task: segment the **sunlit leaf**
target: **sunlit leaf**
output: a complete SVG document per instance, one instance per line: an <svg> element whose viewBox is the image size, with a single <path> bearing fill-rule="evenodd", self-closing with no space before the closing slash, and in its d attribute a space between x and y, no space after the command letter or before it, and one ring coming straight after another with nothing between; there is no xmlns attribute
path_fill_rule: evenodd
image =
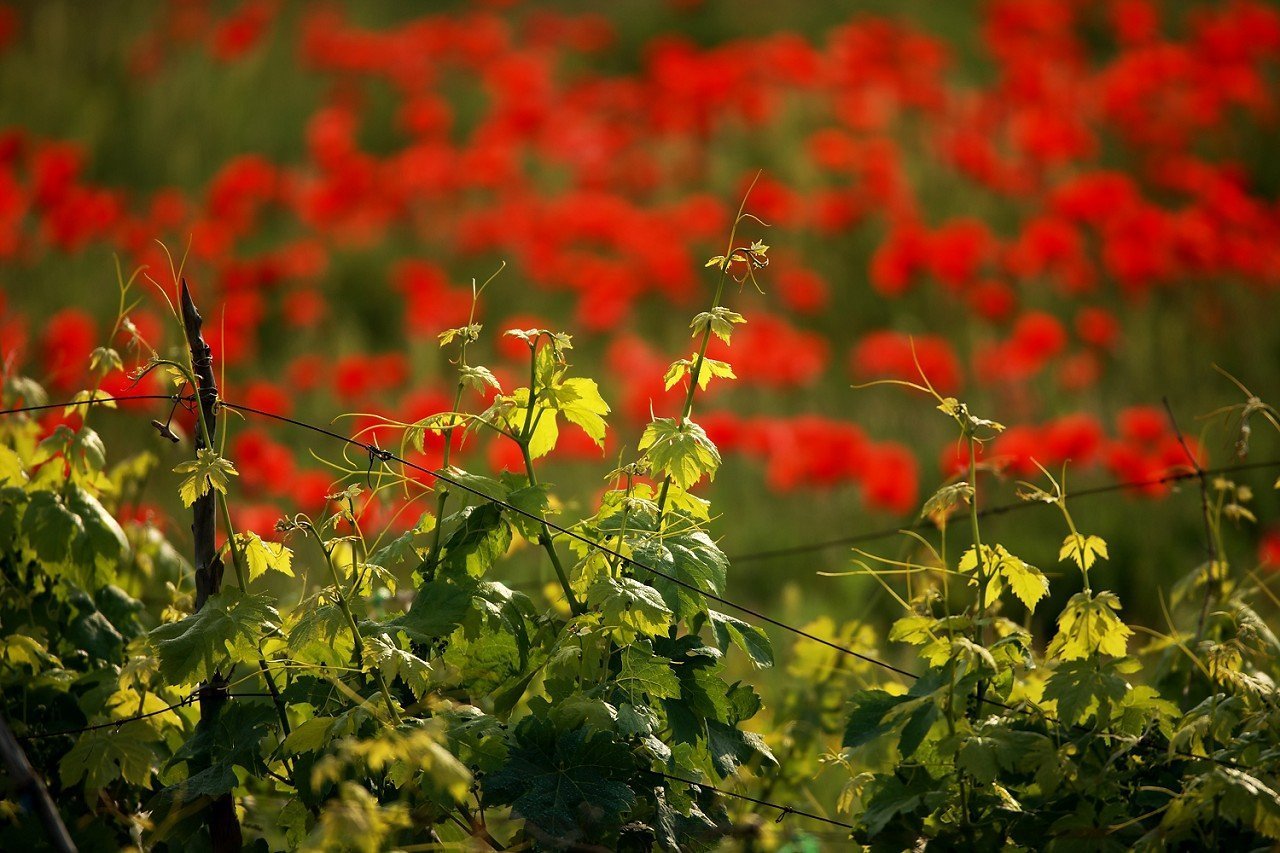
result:
<svg viewBox="0 0 1280 853"><path fill-rule="evenodd" d="M199 497L208 493L212 489L225 494L229 484L229 477L238 474L233 464L228 460L207 449L202 448L197 451L197 458L180 463L173 469L175 473L187 475L179 486L179 494L184 506L191 507Z"/></svg>

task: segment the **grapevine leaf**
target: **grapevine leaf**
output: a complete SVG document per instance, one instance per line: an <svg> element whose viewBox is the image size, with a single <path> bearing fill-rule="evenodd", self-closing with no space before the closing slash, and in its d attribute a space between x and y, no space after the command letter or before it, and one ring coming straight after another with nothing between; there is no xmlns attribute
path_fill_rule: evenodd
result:
<svg viewBox="0 0 1280 853"><path fill-rule="evenodd" d="M971 774L975 780L983 784L990 784L996 781L999 769L995 739L976 736L965 739L956 756L957 767Z"/></svg>
<svg viewBox="0 0 1280 853"><path fill-rule="evenodd" d="M225 494L229 484L228 478L238 474L231 462L210 450L202 448L197 451L197 459L181 462L173 469L175 473L187 475L179 485L179 494L184 506L191 507L198 497L205 495L212 489Z"/></svg>
<svg viewBox="0 0 1280 853"><path fill-rule="evenodd" d="M531 716L524 719L516 729L506 763L486 776L484 788L485 804L510 805L514 814L526 821L530 835L561 847L582 838L598 838L616 828L636 803L636 796L626 783L636 775L636 762L628 746L614 740L608 732L590 732L582 727L560 733L548 721Z"/></svg>
<svg viewBox="0 0 1280 853"><path fill-rule="evenodd" d="M455 683L465 686L470 695L480 696L493 693L513 679L518 680L527 675L516 638L507 632L484 633L473 639L456 635L452 636L444 657L444 661L449 670L456 675Z"/></svg>
<svg viewBox="0 0 1280 853"><path fill-rule="evenodd" d="M123 370L123 362L118 351L110 347L99 346L92 351L90 359L90 370L97 370L102 369L104 373L114 370Z"/></svg>
<svg viewBox="0 0 1280 853"><path fill-rule="evenodd" d="M776 767L778 762L772 752L758 734L744 731L728 725L714 721L708 721L707 747L711 754L712 765L722 777L728 777L737 771L739 767L758 757L765 766Z"/></svg>
<svg viewBox="0 0 1280 853"><path fill-rule="evenodd" d="M591 586L587 596L587 604L600 611L604 625L613 629L619 643L632 643L638 635L652 637L667 633L672 615L658 590L632 578L615 579L604 577Z"/></svg>
<svg viewBox="0 0 1280 853"><path fill-rule="evenodd" d="M5 445L0 445L0 485L12 485L19 486L23 485L28 481L29 477L25 469L21 458L16 451Z"/></svg>
<svg viewBox="0 0 1280 853"><path fill-rule="evenodd" d="M264 541L258 534L251 532L237 533L235 537L245 561L248 572L248 581L251 582L271 569L293 578L292 561L292 551L282 543Z"/></svg>
<svg viewBox="0 0 1280 853"><path fill-rule="evenodd" d="M842 746L853 748L867 744L891 730L895 726L893 721L885 722L884 718L893 709L904 702L908 701L909 697L890 694L883 690L875 689L863 689L854 691L850 701L853 707L845 728Z"/></svg>
<svg viewBox="0 0 1280 853"><path fill-rule="evenodd" d="M767 633L761 628L711 609L709 616L719 645L722 651L726 651L730 641L747 654L749 658L756 667L764 668L771 667L774 662L772 646Z"/></svg>
<svg viewBox="0 0 1280 853"><path fill-rule="evenodd" d="M699 388L705 390L712 378L733 379L737 378L730 364L726 362L704 357L701 366L698 371L697 382Z"/></svg>
<svg viewBox="0 0 1280 853"><path fill-rule="evenodd" d="M550 488L548 484L540 484L533 486L524 486L513 489L507 496L506 501L523 513L510 513L511 524L527 539L533 540L541 534L541 522L533 520L544 518L551 512L550 499Z"/></svg>
<svg viewBox="0 0 1280 853"><path fill-rule="evenodd" d="M428 690L431 670L431 664L412 653L399 648L383 636L371 636L366 639L364 654L366 668L376 667L388 681L393 681L399 677L411 690L416 698L421 699Z"/></svg>
<svg viewBox="0 0 1280 853"><path fill-rule="evenodd" d="M158 626L149 635L156 648L160 663L160 674L169 684L192 684L208 679L224 659L229 657L235 660L256 660L258 643L266 633L278 627L279 615L266 595L248 595L236 588L225 588L207 600L201 610L179 621Z"/></svg>
<svg viewBox="0 0 1280 853"><path fill-rule="evenodd" d="M476 592L475 582L466 577L457 579L438 579L419 587L413 603L409 611L388 623L388 627L404 631L413 639L420 642L430 642L449 635L460 625L472 607L472 599Z"/></svg>
<svg viewBox="0 0 1280 853"><path fill-rule="evenodd" d="M492 372L487 368L479 365L462 365L460 369L460 382L470 386L479 393L483 393L486 386L501 392L501 387L499 382Z"/></svg>
<svg viewBox="0 0 1280 853"><path fill-rule="evenodd" d="M923 768L899 774L908 777L904 780L896 776L884 776L879 778L873 792L866 799L862 819L868 834L874 836L884 829L895 817L914 813L926 806L926 800L932 792L933 782Z"/></svg>
<svg viewBox="0 0 1280 853"><path fill-rule="evenodd" d="M1109 709L1123 699L1128 689L1128 683L1109 666L1099 666L1087 661L1072 661L1058 666L1044 685L1043 698L1057 702L1057 716L1064 724L1073 725L1095 714L1103 721L1109 716Z"/></svg>
<svg viewBox="0 0 1280 853"><path fill-rule="evenodd" d="M194 735L182 744L167 764L168 769L184 762L190 774L187 778L159 792L148 805L153 811L228 792L238 785L237 768L242 768L252 774L261 773L265 766L261 756L260 741L278 724L276 713L269 702L241 700L221 709L214 721L198 726Z"/></svg>
<svg viewBox="0 0 1280 853"><path fill-rule="evenodd" d="M669 390L679 383L687 374L692 362L688 359L680 359L673 362L669 367L663 376L664 386L664 390Z"/></svg>
<svg viewBox="0 0 1280 853"><path fill-rule="evenodd" d="M1040 570L1026 563L998 544L993 546L983 545L981 565L979 564L977 547L971 547L962 556L958 565L959 571L976 576L969 581L971 585L977 586L979 569L986 578L986 585L984 606L989 606L997 601L1006 583L1027 608L1033 611L1038 601L1048 594L1048 580Z"/></svg>
<svg viewBox="0 0 1280 853"><path fill-rule="evenodd" d="M1073 595L1058 618L1058 632L1046 650L1047 656L1063 661L1077 660L1100 654L1119 657L1126 655L1128 638L1134 633L1115 614L1120 608L1119 598L1113 593L1105 591L1093 595L1084 591Z"/></svg>
<svg viewBox="0 0 1280 853"><path fill-rule="evenodd" d="M691 323L692 336L696 337L709 328L713 334L727 344L730 343L733 325L747 322L743 316L722 306L718 306L709 312L703 312L696 315ZM724 258L720 257L709 263L723 262Z"/></svg>
<svg viewBox="0 0 1280 853"><path fill-rule="evenodd" d="M126 534L114 517L90 492L77 486L72 486L66 492L66 505L81 521L81 535L73 542L72 557L79 564L105 570L126 556L130 550Z"/></svg>
<svg viewBox="0 0 1280 853"><path fill-rule="evenodd" d="M1011 590L1029 611L1034 612L1037 603L1049 593L1049 582L1046 576L1037 568L1010 554L1005 554L998 564L1000 573L1008 583Z"/></svg>
<svg viewBox="0 0 1280 853"><path fill-rule="evenodd" d="M551 405L570 421L581 428L598 446L603 447L606 430L605 416L610 412L610 408L602 397L594 380L583 378L571 378L563 381L555 390Z"/></svg>
<svg viewBox="0 0 1280 853"><path fill-rule="evenodd" d="M539 405L535 410L532 433L529 437L528 447L531 458L536 459L540 458L551 452L557 444L559 435L559 429L555 414L545 415L551 410Z"/></svg>
<svg viewBox="0 0 1280 853"><path fill-rule="evenodd" d="M728 567L728 559L711 538L704 531L694 530L667 536L663 538L653 535L638 539L633 546L633 556L637 562L663 572L667 577L659 575L653 579L653 586L659 590L676 619L689 619L708 610L706 599L693 590L698 590L719 596L723 593Z"/></svg>
<svg viewBox="0 0 1280 853"><path fill-rule="evenodd" d="M483 327L477 323L472 323L466 326L448 329L438 334L439 346L444 347L456 339L460 339L464 343L474 342L478 340Z"/></svg>
<svg viewBox="0 0 1280 853"><path fill-rule="evenodd" d="M626 647L621 653L616 684L632 705L643 705L646 696L654 700L680 697L680 681L672 670L670 661L653 653L640 644L633 644Z"/></svg>
<svg viewBox="0 0 1280 853"><path fill-rule="evenodd" d="M84 534L84 524L81 518L69 509L59 494L47 491L36 491L30 495L23 520L29 544L41 560L50 563L63 563L69 558L71 546Z"/></svg>
<svg viewBox="0 0 1280 853"><path fill-rule="evenodd" d="M510 546L512 538L511 527L503 517L501 508L492 502L468 507L453 515L447 521L457 525L444 544L442 550L441 567L446 573L456 576L460 575L481 576L498 559L504 555Z"/></svg>
<svg viewBox="0 0 1280 853"><path fill-rule="evenodd" d="M390 570L409 565L417 565L422 560L422 554L418 548L422 535L425 531L415 528L391 539L368 556L368 563ZM433 518L428 514L427 518L434 522Z"/></svg>
<svg viewBox="0 0 1280 853"><path fill-rule="evenodd" d="M312 716L293 726L292 730L284 741L284 749L292 754L318 751L324 748L334 737L334 723L337 718L328 716Z"/></svg>
<svg viewBox="0 0 1280 853"><path fill-rule="evenodd" d="M150 780L155 759L154 751L145 740L117 737L109 729L84 732L58 764L63 786L72 786L83 781L85 791L98 791L118 779L133 785L146 786Z"/></svg>
<svg viewBox="0 0 1280 853"><path fill-rule="evenodd" d="M98 433L86 426L81 428L75 435L68 448L68 458L76 465L78 469L86 474L99 471L105 466L106 458L106 452L104 443Z"/></svg>
<svg viewBox="0 0 1280 853"><path fill-rule="evenodd" d="M974 493L973 488L966 480L940 487L924 504L921 513L922 518L944 515L957 506L970 503Z"/></svg>
<svg viewBox="0 0 1280 853"><path fill-rule="evenodd" d="M1237 820L1252 827L1261 834L1271 839L1280 839L1280 794L1255 776L1241 770L1229 767L1217 767L1212 772L1208 788L1221 799L1216 799L1207 790L1201 800L1208 805L1220 803L1222 817L1229 820Z"/></svg>
<svg viewBox="0 0 1280 853"><path fill-rule="evenodd" d="M674 670L680 682L680 700L664 702L676 740L690 740L702 733L703 720L731 721L734 709L729 700L729 689L722 676L722 656L718 649L702 645L697 635L688 635L672 643L658 640L659 652L671 658L675 664Z"/></svg>
<svg viewBox="0 0 1280 853"><path fill-rule="evenodd" d="M669 418L657 418L646 427L639 444L639 450L646 452L651 466L654 471L668 476L683 489L687 489L699 481L705 474L711 480L722 461L718 451L701 426L690 421L679 422Z"/></svg>
<svg viewBox="0 0 1280 853"><path fill-rule="evenodd" d="M931 698L915 699L913 703L914 708L908 717L900 735L898 745L899 753L903 759L908 759L916 752L931 728L934 722L940 715L939 707ZM901 708L905 709L908 705L904 704ZM894 715L897 716L897 709L895 709Z"/></svg>
<svg viewBox="0 0 1280 853"><path fill-rule="evenodd" d="M335 603L317 605L313 598L311 605L300 614L295 611L297 618L288 635L288 647L291 657L338 666L349 664L353 650L353 644L345 616Z"/></svg>
<svg viewBox="0 0 1280 853"><path fill-rule="evenodd" d="M1102 538L1095 535L1086 536L1078 533L1072 533L1067 536L1060 550L1059 560L1064 561L1070 559L1085 572L1091 569L1098 557L1109 560L1106 543Z"/></svg>

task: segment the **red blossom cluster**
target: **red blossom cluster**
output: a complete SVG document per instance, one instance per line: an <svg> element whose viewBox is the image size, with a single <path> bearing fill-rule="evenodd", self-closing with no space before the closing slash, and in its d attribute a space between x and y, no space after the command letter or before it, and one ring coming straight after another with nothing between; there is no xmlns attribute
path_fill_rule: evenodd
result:
<svg viewBox="0 0 1280 853"><path fill-rule="evenodd" d="M190 248L189 272L218 319L207 327L234 396L269 411L360 409L408 420L450 407L448 367L421 361L438 331L467 322L473 275L501 257L511 265L500 286L515 294L482 303L489 331L545 324L528 311L557 316L606 354L606 389L625 429L678 408L684 392L662 387L667 364L689 354L650 342L640 317L656 304L666 320L706 301L705 258L722 251L735 197L753 181L760 150L785 149L785 160L756 179L748 204L778 248L765 295L732 292L750 321L709 355L732 363L738 383L714 383L697 412L723 451L758 459L776 490L858 483L869 506L905 513L917 499L919 462L905 446L816 414L734 417L717 394L748 402L764 393L924 376L942 393L973 395L1043 423L1009 429L984 451L1019 476L1041 465L1099 466L1122 479L1152 479L1188 461L1157 410L1127 409L1109 431L1090 413L1045 419L1048 394L1070 401L1102 380L1126 344L1126 319L1156 292L1240 286L1274 292L1280 284L1280 207L1257 191L1239 143L1276 130L1280 12L1258 0L1195 4L1184 14L1154 0L992 0L981 7L981 38L990 64L979 85L961 73L953 46L908 21L854 15L814 41L788 32L728 36L707 46L681 36L659 35L617 61L622 25L602 15L487 3L367 30L330 5L301 7L288 16L274 0L243 0L229 9L203 0L174 0L127 52L139 98L181 58L201 53L219 69L291 50L294 74L321 81L322 100L295 132L303 155L289 163L246 152L226 160L205 186L141 191L100 178L93 150L16 127L0 130L0 272L7 288L48 257L105 248L159 276L169 262L155 240ZM102 325L72 306L37 324L0 297L0 343L59 391L76 390ZM254 429L235 438L246 489L264 505L315 502L324 491L306 456ZM495 376L519 384L524 347L511 339L493 346ZM255 360L280 351L283 328L318 344L266 372ZM0 5L0 56L23 39L23 12ZM368 302L389 318L372 341L345 315ZM159 296L131 316L155 345L163 342ZM865 245L867 251L833 273L828 257L799 247ZM929 188L945 182L972 203L948 216ZM501 446L473 440L496 469L513 464ZM567 430L560 457L599 453ZM955 322L931 325L917 305L940 305ZM711 173L729 176L712 193Z"/></svg>

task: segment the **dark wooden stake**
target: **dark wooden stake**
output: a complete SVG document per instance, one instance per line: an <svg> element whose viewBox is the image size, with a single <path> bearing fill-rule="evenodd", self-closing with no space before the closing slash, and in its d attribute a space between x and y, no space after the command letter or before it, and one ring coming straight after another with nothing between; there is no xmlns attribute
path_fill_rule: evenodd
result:
<svg viewBox="0 0 1280 853"><path fill-rule="evenodd" d="M19 795L38 816L44 826L51 848L59 853L76 853L76 848L45 785L30 763L4 718L0 715L0 756Z"/></svg>
<svg viewBox="0 0 1280 853"><path fill-rule="evenodd" d="M220 590L224 568L216 548L216 512L215 493L211 488L207 493L197 498L193 506L193 533L195 565L196 611L200 610L209 598ZM196 307L185 278L181 286L181 313L197 385L197 395L204 423L211 440L215 433L218 391L214 374L211 349L201 334L203 320ZM229 792L214 798L208 811L207 823L214 853L229 853L242 850L243 842L233 796ZM212 726L228 699L225 680L216 673L213 679L199 689L200 726ZM196 450L207 449L203 431L197 425L195 443Z"/></svg>

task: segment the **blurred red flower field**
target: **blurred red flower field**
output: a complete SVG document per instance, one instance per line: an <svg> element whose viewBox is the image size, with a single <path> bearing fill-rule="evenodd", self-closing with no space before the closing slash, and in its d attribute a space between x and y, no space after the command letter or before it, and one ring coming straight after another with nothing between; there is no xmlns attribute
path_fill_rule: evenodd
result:
<svg viewBox="0 0 1280 853"><path fill-rule="evenodd" d="M508 263L481 306L488 330L545 326L574 332L576 361L597 366L617 430L630 440L654 414L674 414L684 394L661 380L668 363L689 353L673 317L698 309L709 287L702 263L718 251L742 194L773 251L762 294L748 286L729 298L749 319L729 348L716 341L708 356L733 361L737 382L711 386L696 415L731 463L713 490L763 486L758 513L787 505L796 543L910 516L935 482L966 462L943 430L912 414L918 399L849 387L879 379L928 379L1012 426L984 449L982 462L1012 479L1066 466L1097 481L1152 481L1188 463L1159 399L1170 396L1201 460L1230 460L1229 446L1199 447L1191 417L1232 400L1233 388L1210 369L1214 361L1256 388L1275 387L1280 270L1280 176L1269 143L1277 133L1280 11L1264 2L995 0L946 14L908 3L889 13L809 9L791 25L782 12L690 1L580 13L558 5L486 2L410 17L393 6L187 1L137 5L92 40L64 4L0 6L0 339L7 371L33 374L61 396L80 390L113 306L112 255L157 277L189 246L187 271L205 310L227 397L273 412L326 419L344 411L415 420L451 406L449 367L434 350L438 332L467 322L471 282ZM240 523L267 533L280 513L322 502L330 478L294 438L253 423L233 431L231 452L242 465ZM457 447L469 467L518 466L508 447L480 435ZM518 383L524 346L479 344L502 387ZM129 317L152 345L166 345L159 289ZM557 447L565 478L590 492L574 464L601 452L582 434ZM1274 533L1262 532L1259 556L1274 564ZM728 541L746 550L762 541L732 531ZM439 465L439 439L417 461ZM1153 483L1134 491L1157 498L1171 487ZM229 100L244 116L217 118Z"/></svg>

